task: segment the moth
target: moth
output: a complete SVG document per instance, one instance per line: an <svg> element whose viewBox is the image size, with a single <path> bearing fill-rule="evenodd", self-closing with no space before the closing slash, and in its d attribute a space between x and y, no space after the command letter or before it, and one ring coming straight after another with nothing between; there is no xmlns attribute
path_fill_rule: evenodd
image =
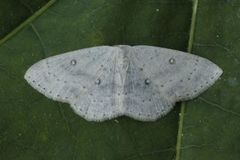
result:
<svg viewBox="0 0 240 160"><path fill-rule="evenodd" d="M136 46L120 45L115 46L100 46L73 51L44 59L31 66L26 72L24 77L31 86L44 95L49 98L57 101L69 103L70 105L77 114L89 121L102 121L124 115L142 121L153 121L166 114L172 109L176 102L192 99L196 97L212 85L220 77L223 72L217 65L206 59L195 55L175 50L158 47L141 45Z"/></svg>

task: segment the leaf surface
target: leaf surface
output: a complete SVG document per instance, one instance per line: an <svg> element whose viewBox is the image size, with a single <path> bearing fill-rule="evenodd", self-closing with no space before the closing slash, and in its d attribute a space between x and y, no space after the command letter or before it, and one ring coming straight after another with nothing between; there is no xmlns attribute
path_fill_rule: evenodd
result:
<svg viewBox="0 0 240 160"><path fill-rule="evenodd" d="M0 3L0 38L2 38L6 35L16 27L27 18L33 14L34 14L34 12L40 8L50 0L33 0L35 1L29 0L1 0Z"/></svg>
<svg viewBox="0 0 240 160"><path fill-rule="evenodd" d="M120 1L110 0L105 1L103 0L62 0L55 3L37 18L34 15L33 18L22 25L22 30L19 29L6 40L1 42L0 51L0 147L0 159L79 159L83 160L96 159L107 160L138 159L142 160L146 159L151 160L158 159L169 160L174 158L178 123L178 115L179 107L176 107L171 113L155 122L147 123L136 121L126 117L122 117L117 119L99 123L88 122L75 114L68 104L59 103L48 99L29 86L23 78L25 71L33 64L41 59L68 51L88 47L99 45L107 45L124 44L133 45L138 44L153 45L186 51L190 24L192 5L191 1L179 0L174 0L170 1L162 0L141 1L137 0L124 0Z"/></svg>
<svg viewBox="0 0 240 160"><path fill-rule="evenodd" d="M224 1L214 0L210 1L206 0L198 1L194 38L192 42L192 53L209 59L220 66L224 72L221 79L216 82L210 89L195 100L187 103L185 107L185 112L181 113L184 117L182 123L183 128L181 136L180 159L185 160L191 159L202 160L217 160L224 159L238 160L240 156L240 149L239 145L240 139L240 101L239 97L240 91L240 74L239 70L240 66L240 58L239 54L240 46L239 36L240 28L240 4L238 0L228 1Z"/></svg>

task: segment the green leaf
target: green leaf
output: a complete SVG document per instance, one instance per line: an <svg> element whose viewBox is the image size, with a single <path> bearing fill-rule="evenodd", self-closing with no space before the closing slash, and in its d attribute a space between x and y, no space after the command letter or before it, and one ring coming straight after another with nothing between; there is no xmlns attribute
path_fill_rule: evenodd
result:
<svg viewBox="0 0 240 160"><path fill-rule="evenodd" d="M143 1L135 0L105 0L61 0L53 4L52 0L42 9L35 14L0 42L0 139L0 159L79 159L83 160L96 159L106 160L139 159L158 159L169 160L174 158L177 132L178 126L178 116L179 108L177 107L169 114L155 122L148 123L136 121L126 117L122 117L115 120L111 120L101 123L88 122L75 114L68 104L59 103L46 98L28 85L23 78L24 73L29 67L40 59L72 50L98 45L104 45L127 44L131 45L138 44L153 45L171 48L185 51L187 46L192 8L192 2L184 0L170 0L172 1L160 0ZM52 4L51 8L47 8Z"/></svg>
<svg viewBox="0 0 240 160"><path fill-rule="evenodd" d="M48 2L48 0L33 0L35 1L29 0L1 0L0 3L0 38L2 38L8 33L21 23L23 21L30 16L37 10L43 6L44 4Z"/></svg>
<svg viewBox="0 0 240 160"><path fill-rule="evenodd" d="M240 61L239 53L240 47L239 35L240 29L240 4L238 0L228 0L224 1L214 0L210 1L206 0L200 0L198 4L195 29L194 37L192 43L193 46L192 51L193 53L209 59L219 65L224 71L222 78L213 85L210 89L195 100L187 103L185 108L181 114L182 121L180 123L183 127L179 134L181 138L179 138L178 143L181 143L179 148L180 156L176 159L190 160L194 159L201 160L217 160L224 159L238 160L240 156L240 149L239 145L240 139L240 97L240 71L239 73Z"/></svg>

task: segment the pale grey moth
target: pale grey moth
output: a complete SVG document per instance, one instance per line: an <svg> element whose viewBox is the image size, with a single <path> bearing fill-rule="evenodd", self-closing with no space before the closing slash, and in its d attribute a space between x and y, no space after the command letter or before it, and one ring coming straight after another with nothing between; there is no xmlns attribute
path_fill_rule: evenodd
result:
<svg viewBox="0 0 240 160"><path fill-rule="evenodd" d="M68 102L76 113L87 120L92 121L102 121L123 115L131 117L137 120L146 121L153 121L169 112L178 101L188 100L194 98L211 86L222 74L223 70L207 59L187 53L170 49L150 46L134 46L121 45L117 46L101 46L77 50L41 60L29 68L24 77L31 86L47 97L57 101Z"/></svg>

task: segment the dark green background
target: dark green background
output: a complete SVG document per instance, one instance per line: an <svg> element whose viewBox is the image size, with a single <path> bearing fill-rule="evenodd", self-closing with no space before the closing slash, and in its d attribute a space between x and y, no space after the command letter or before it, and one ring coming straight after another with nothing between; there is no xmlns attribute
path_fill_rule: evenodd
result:
<svg viewBox="0 0 240 160"><path fill-rule="evenodd" d="M30 16L36 11L41 8L44 4L50 0L1 0L0 3L0 38L2 38L8 33L16 27L23 21Z"/></svg>
<svg viewBox="0 0 240 160"><path fill-rule="evenodd" d="M208 58L220 66L225 71L218 82L205 93L195 100L187 102L185 117L183 125L183 133L182 154L181 159L186 160L190 159L199 160L236 160L240 159L240 76L240 6L240 0L199 0L195 31L194 36L192 53Z"/></svg>
<svg viewBox="0 0 240 160"><path fill-rule="evenodd" d="M148 0L65 0L57 1L38 17L33 13L48 0L39 0L35 2L24 1L24 5L19 5L18 1L0 1L0 12L1 24L0 37L4 35L20 24L26 16L32 16L33 21L25 23L22 29L0 44L0 159L79 159L83 160L96 159L102 160L121 159L157 159L170 160L175 159L177 139L180 105L176 106L174 110L164 117L155 122L140 122L124 117L100 123L88 122L75 114L68 104L59 103L48 99L29 86L23 78L26 69L42 58L73 50L92 46L101 45L130 44L128 45L140 44L153 45L186 51L188 46L189 32L191 27L192 7L193 3L198 3L196 18L196 26L194 30L193 46L192 53L208 58L223 68L224 72L222 79L198 98L187 103L184 117L180 155L177 159L189 160L193 159L200 160L212 159L216 160L223 159L239 159L240 126L239 85L239 67L240 59L238 51L240 47L240 5L238 1L214 0L209 1L205 0L198 1L184 0ZM30 6L30 10L25 7Z"/></svg>

